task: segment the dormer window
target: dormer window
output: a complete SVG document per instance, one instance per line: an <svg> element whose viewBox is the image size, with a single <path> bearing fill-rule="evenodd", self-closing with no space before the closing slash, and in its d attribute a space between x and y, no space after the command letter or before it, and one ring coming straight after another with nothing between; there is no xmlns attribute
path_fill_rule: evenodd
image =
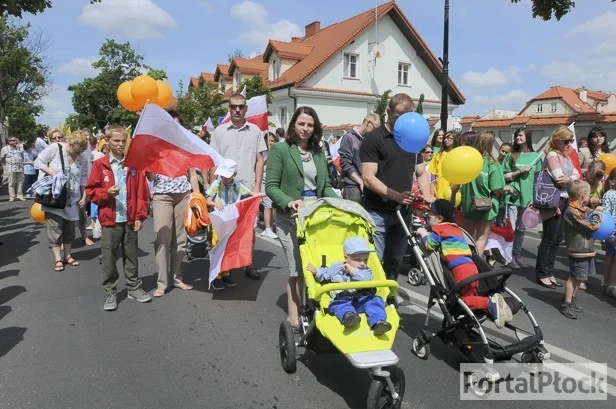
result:
<svg viewBox="0 0 616 409"><path fill-rule="evenodd" d="M280 60L278 58L271 60L271 70L272 68L271 79L273 81L279 79L280 73Z"/></svg>

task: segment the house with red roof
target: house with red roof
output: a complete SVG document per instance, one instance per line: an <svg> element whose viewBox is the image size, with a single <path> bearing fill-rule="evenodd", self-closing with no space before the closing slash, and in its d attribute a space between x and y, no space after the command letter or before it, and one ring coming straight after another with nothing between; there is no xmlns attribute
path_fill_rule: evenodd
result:
<svg viewBox="0 0 616 409"><path fill-rule="evenodd" d="M359 123L365 115L372 112L381 94L390 89L392 95L403 92L409 94L417 103L422 93L424 97L424 115L428 118L439 118L441 106L441 85L442 65L395 1L391 1L340 22L323 27L318 20L305 26L304 36L293 38L289 41L270 40L264 47L264 53L253 58L234 58L229 66L218 65L214 73L213 79L225 93L226 98L237 91L237 85L243 80L251 76L259 75L270 88L274 98L273 103L269 106L270 120L276 127L286 127L295 109L300 106L310 106L315 108L323 125L332 130ZM465 98L454 82L449 80L449 113L465 102Z"/></svg>

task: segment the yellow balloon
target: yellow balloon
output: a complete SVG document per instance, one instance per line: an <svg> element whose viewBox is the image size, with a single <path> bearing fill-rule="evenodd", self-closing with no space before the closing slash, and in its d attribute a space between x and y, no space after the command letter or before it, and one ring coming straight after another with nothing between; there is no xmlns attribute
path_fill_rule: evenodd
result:
<svg viewBox="0 0 616 409"><path fill-rule="evenodd" d="M134 100L138 103L144 105L148 99L151 103L155 103L158 97L158 85L155 80L151 77L147 75L140 75L133 80L131 84L131 93Z"/></svg>
<svg viewBox="0 0 616 409"><path fill-rule="evenodd" d="M41 205L38 203L34 203L32 207L30 212L32 219L38 223L45 223L46 219L45 212L41 210Z"/></svg>
<svg viewBox="0 0 616 409"><path fill-rule="evenodd" d="M157 80L158 90L158 97L156 103L163 108L167 108L171 102L173 98L173 93L171 87L165 82L161 80Z"/></svg>
<svg viewBox="0 0 616 409"><path fill-rule="evenodd" d="M132 82L128 81L123 83L118 87L117 94L118 99L121 105L126 109L130 111L136 111L142 108L143 104L136 102L132 96L131 89L131 83Z"/></svg>
<svg viewBox="0 0 616 409"><path fill-rule="evenodd" d="M452 184L465 184L473 181L481 172L483 165L483 160L482 156L478 150L469 146L462 146L456 148L449 152L443 161L442 168L443 177Z"/></svg>

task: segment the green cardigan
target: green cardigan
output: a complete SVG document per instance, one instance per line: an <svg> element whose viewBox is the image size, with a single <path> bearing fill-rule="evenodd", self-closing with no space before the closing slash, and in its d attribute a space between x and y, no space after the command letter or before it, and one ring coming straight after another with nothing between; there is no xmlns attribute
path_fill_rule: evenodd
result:
<svg viewBox="0 0 616 409"><path fill-rule="evenodd" d="M297 145L284 142L280 142L272 145L269 152L267 160L265 192L270 197L275 207L284 210L289 210L288 203L295 200L299 200L304 187L304 178L303 165ZM317 172L316 181L317 198L326 197L339 197L332 188L329 179L326 158L324 153L321 149L318 153L313 153L313 158Z"/></svg>

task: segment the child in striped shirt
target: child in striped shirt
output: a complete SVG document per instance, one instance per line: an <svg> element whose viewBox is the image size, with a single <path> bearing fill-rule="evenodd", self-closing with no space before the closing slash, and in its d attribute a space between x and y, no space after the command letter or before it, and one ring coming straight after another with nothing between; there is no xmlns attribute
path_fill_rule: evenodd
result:
<svg viewBox="0 0 616 409"><path fill-rule="evenodd" d="M424 227L417 230L426 249L432 251L439 250L453 276L455 282L457 283L471 276L478 274L478 270L472 259L471 250L460 227L455 222L455 209L449 201L442 199L437 199L431 206L429 222L432 231L428 232ZM498 328L504 327L506 321L512 321L512 311L501 294L495 294L491 297L478 296L479 281L475 281L461 289L461 300L472 310L487 310Z"/></svg>

